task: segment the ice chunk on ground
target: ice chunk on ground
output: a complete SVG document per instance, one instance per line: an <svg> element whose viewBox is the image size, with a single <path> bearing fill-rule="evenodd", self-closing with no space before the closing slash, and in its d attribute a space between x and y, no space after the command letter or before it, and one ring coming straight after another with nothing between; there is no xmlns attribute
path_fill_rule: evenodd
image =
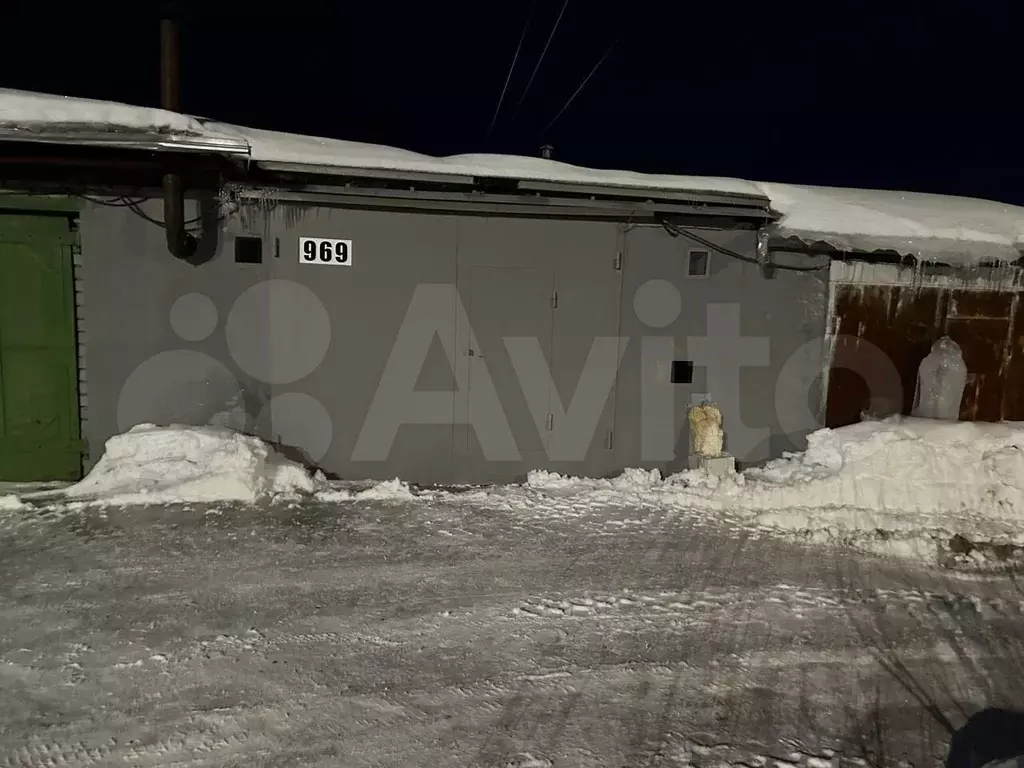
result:
<svg viewBox="0 0 1024 768"><path fill-rule="evenodd" d="M315 496L318 502L333 503L351 500L353 496L352 492L343 488L327 488L316 492Z"/></svg>
<svg viewBox="0 0 1024 768"><path fill-rule="evenodd" d="M623 492L634 492L647 490L662 483L661 473L658 469L647 470L635 468L627 468L619 476L604 479L582 478L564 475L544 470L533 470L527 473L526 487L537 489L569 491L612 490Z"/></svg>
<svg viewBox="0 0 1024 768"><path fill-rule="evenodd" d="M312 493L315 489L314 479L305 468L283 457L259 438L221 427L169 426L165 427L143 424L108 440L103 455L85 479L63 491L64 498L92 500L114 504L232 501L252 502L262 497L285 493Z"/></svg>
<svg viewBox="0 0 1024 768"><path fill-rule="evenodd" d="M355 494L355 499L363 501L373 500L378 501L403 501L415 498L414 494L407 483L395 477L395 479L378 483Z"/></svg>
<svg viewBox="0 0 1024 768"><path fill-rule="evenodd" d="M16 510L25 506L21 501L18 496L11 494L0 496L0 510Z"/></svg>

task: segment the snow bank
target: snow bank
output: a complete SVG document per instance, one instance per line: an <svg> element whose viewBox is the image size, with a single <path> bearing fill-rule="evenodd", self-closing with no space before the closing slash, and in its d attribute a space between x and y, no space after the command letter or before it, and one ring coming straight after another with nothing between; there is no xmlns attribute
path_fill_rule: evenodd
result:
<svg viewBox="0 0 1024 768"><path fill-rule="evenodd" d="M750 505L760 508L825 507L850 507L870 510L983 515L989 518L1024 520L1024 423L989 424L897 418L857 424L834 430L821 430L808 436L808 451L772 462L762 468L746 471L743 495Z"/></svg>
<svg viewBox="0 0 1024 768"><path fill-rule="evenodd" d="M315 489L314 480L305 468L282 457L260 439L224 428L180 426L160 427L144 423L107 441L103 455L85 479L61 492L65 499L80 499L117 504L231 501L253 502L262 497L285 493L312 493Z"/></svg>
<svg viewBox="0 0 1024 768"><path fill-rule="evenodd" d="M922 535L931 542L959 534L975 541L1024 543L1024 423L988 424L940 421L902 417L818 431L808 436L808 449L745 472L721 477L690 470L663 479L657 471L631 469L612 479L578 479L542 471L530 472L525 486L491 491L501 508L530 510L536 508L537 494L558 499L571 513L599 505L643 506L705 511L770 527L805 532L858 533L889 533ZM485 504L489 501L477 493L478 500Z"/></svg>
<svg viewBox="0 0 1024 768"><path fill-rule="evenodd" d="M25 506L17 495L8 494L6 495L0 496L0 511L8 511L20 509Z"/></svg>
<svg viewBox="0 0 1024 768"><path fill-rule="evenodd" d="M1024 521L1024 423L983 424L897 417L815 432L808 436L808 450L723 478L691 470L662 479L657 470L628 469L616 479L575 479L543 471L530 472L525 487L566 494L615 493L626 495L640 494L679 505L747 510L819 509L825 507L880 511L973 514Z"/></svg>

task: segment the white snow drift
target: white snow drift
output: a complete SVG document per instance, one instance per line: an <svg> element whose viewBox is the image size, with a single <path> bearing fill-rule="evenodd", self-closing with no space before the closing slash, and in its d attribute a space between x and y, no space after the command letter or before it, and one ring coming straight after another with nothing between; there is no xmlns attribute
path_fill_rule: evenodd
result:
<svg viewBox="0 0 1024 768"><path fill-rule="evenodd" d="M86 478L61 492L65 498L76 500L97 500L112 504L232 501L251 502L266 496L285 493L312 493L316 482L305 468L283 457L261 439L225 428L181 426L160 427L143 423L108 440L103 455Z"/></svg>
<svg viewBox="0 0 1024 768"><path fill-rule="evenodd" d="M980 540L1024 543L1024 423L981 424L901 417L818 431L808 436L808 450L723 478L689 470L663 479L658 471L628 470L618 477L606 480L578 479L541 471L531 473L524 488L500 494L502 507L533 507L536 493L558 497L571 506L651 504L724 513L777 528L808 530L958 533Z"/></svg>
<svg viewBox="0 0 1024 768"><path fill-rule="evenodd" d="M932 543L959 534L978 542L1024 544L1024 422L988 424L897 417L811 433L806 452L787 455L762 467L721 477L692 470L664 478L657 470L629 469L613 479L572 478L544 471L531 472L525 484L456 493L416 492L398 479L369 485L329 483L286 459L260 439L224 428L141 425L108 441L105 454L84 480L64 490L0 498L0 510L17 510L24 501L80 501L113 505L180 502L253 501L280 494L301 494L322 503L422 503L430 506L458 505L531 516L566 515L577 517L599 508L659 508L721 517L766 527L839 536L889 534L904 542Z"/></svg>
<svg viewBox="0 0 1024 768"><path fill-rule="evenodd" d="M736 493L746 502L745 506L766 509L840 507L888 512L913 512L938 515L980 515L992 519L1024 521L1024 423L991 424L899 418L876 422L865 422L834 430L821 430L808 436L808 451L772 462L761 469L747 471Z"/></svg>

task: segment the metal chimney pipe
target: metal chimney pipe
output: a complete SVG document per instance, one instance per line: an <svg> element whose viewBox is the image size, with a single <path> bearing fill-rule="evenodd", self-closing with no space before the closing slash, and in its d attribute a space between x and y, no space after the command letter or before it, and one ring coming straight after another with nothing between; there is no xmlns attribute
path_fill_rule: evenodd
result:
<svg viewBox="0 0 1024 768"><path fill-rule="evenodd" d="M163 18L160 25L161 51L160 67L161 71L161 107L166 110L180 112L181 107L180 90L180 28L177 22L170 18Z"/></svg>
<svg viewBox="0 0 1024 768"><path fill-rule="evenodd" d="M162 177L164 220L166 240L169 251L179 259L188 260L195 254L198 245L195 237L185 229L185 204L183 180L180 175L169 170ZM161 43L161 107L167 111L180 112L181 106L180 62L180 28L177 21L171 18L162 18L160 31Z"/></svg>

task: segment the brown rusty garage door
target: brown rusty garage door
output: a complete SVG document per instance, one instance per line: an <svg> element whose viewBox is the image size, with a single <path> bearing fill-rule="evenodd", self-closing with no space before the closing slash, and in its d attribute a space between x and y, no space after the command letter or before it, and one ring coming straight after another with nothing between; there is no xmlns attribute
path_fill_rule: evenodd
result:
<svg viewBox="0 0 1024 768"><path fill-rule="evenodd" d="M961 409L961 419L988 421L1024 419L1024 322L1018 322L1018 294L1011 292L979 291L901 286L841 285L836 286L834 310L838 330L829 378L826 417L826 426L835 427L860 421L862 412L909 414L912 407L918 367L935 340L947 334L961 346L969 374Z"/></svg>

